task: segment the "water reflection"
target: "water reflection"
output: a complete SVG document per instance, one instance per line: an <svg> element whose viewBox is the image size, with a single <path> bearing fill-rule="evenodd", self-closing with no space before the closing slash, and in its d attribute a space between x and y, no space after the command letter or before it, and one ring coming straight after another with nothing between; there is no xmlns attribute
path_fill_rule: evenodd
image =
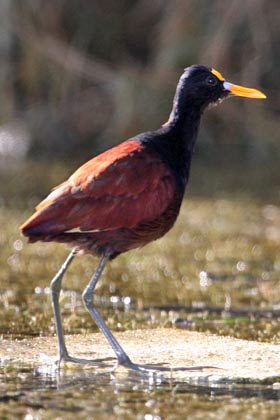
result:
<svg viewBox="0 0 280 420"><path fill-rule="evenodd" d="M202 402L218 400L220 404L232 404L233 399L244 400L253 398L270 401L270 409L273 401L280 401L280 394L279 383L262 384L213 382L210 387L206 381L182 381L168 380L160 375L146 377L136 372L123 370L112 372L105 372L99 369L77 367L60 371L55 368L53 364L42 364L36 366L26 365L2 365L0 372L2 386L5 390L1 397L0 402L18 402L18 407L23 406L36 410L40 409L44 412L57 411L62 415L68 413L82 413L92 416L96 413L108 414L124 409L130 411L137 410L141 412L145 408L146 414L157 415L154 411L154 406L158 405L162 406L171 404L176 407L176 403L185 399L190 404L189 408L190 412ZM182 414L185 412L179 404L175 411Z"/></svg>

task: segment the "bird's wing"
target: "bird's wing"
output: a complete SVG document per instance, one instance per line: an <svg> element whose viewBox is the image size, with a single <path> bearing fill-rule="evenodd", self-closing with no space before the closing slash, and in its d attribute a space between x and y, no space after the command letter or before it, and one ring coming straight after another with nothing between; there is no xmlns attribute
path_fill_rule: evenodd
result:
<svg viewBox="0 0 280 420"><path fill-rule="evenodd" d="M82 166L65 182L56 187L47 198L38 205L35 214L23 225L23 233L28 234L28 228L35 232L37 227L40 232L47 234L65 232L74 229L85 231L105 229L132 228L145 221L153 220L163 213L173 198L176 186L174 175L161 159L157 153L143 146L135 140L130 140L105 152L89 161Z"/></svg>

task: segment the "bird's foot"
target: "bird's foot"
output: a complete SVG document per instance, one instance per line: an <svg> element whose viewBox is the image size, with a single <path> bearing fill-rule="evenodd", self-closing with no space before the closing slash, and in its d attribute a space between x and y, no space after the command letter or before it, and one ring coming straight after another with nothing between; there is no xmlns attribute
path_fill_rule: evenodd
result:
<svg viewBox="0 0 280 420"><path fill-rule="evenodd" d="M199 371L210 368L212 369L216 367L210 366L204 366L182 367L178 367L171 366L167 363L155 364L137 364L133 362L127 357L126 359L121 361L119 360L116 368L119 366L123 366L123 367L150 377L158 374L165 373L169 373L172 377L172 372L189 371Z"/></svg>
<svg viewBox="0 0 280 420"><path fill-rule="evenodd" d="M164 364L160 365L137 364L133 362L132 362L128 357L123 360L118 360L118 363L116 367L117 368L118 366L122 366L130 370L140 373L144 375L149 375L147 376L156 375L157 373L168 372L172 372L172 368L168 367L169 366L164 366Z"/></svg>
<svg viewBox="0 0 280 420"><path fill-rule="evenodd" d="M109 365L106 362L112 361L116 359L110 357L102 359L93 359L95 360L79 358L71 356L70 356L67 351L66 353L60 354L59 358L56 362L58 369L60 369L62 363L65 362L75 363L77 364L93 366L105 368L106 367L112 367L113 363Z"/></svg>

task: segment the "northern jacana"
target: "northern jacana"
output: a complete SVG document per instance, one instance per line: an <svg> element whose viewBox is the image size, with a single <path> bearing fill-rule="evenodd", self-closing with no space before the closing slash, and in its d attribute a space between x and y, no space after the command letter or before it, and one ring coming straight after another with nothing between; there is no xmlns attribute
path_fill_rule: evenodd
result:
<svg viewBox="0 0 280 420"><path fill-rule="evenodd" d="M167 123L157 130L140 134L108 150L85 163L66 181L59 185L37 206L36 211L20 228L22 233L29 238L29 242L44 241L53 241L67 244L73 247L68 257L50 284L59 348L59 361L64 360L83 363L86 361L70 356L65 345L59 305L62 278L75 254L89 253L100 257L100 262L92 278L83 293L83 300L91 316L105 336L116 354L118 363L134 369L141 370L141 366L133 363L108 328L94 305L93 298L94 289L107 261L126 251L140 247L163 236L173 225L178 215L189 176L194 145L196 140L201 117L208 105L219 102L228 97L233 95L251 98L265 98L264 94L257 90L228 83L221 74L212 68L199 65L194 65L185 69L178 83L171 113Z"/></svg>

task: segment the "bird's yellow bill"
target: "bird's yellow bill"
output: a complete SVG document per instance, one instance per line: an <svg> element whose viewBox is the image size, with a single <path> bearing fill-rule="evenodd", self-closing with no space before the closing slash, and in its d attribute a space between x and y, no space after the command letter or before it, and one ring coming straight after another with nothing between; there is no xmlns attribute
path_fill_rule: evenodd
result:
<svg viewBox="0 0 280 420"><path fill-rule="evenodd" d="M256 99L262 99L266 98L266 95L260 91L256 89L250 88L245 87L233 84L228 82L224 82L223 84L224 88L232 94L238 96Z"/></svg>

